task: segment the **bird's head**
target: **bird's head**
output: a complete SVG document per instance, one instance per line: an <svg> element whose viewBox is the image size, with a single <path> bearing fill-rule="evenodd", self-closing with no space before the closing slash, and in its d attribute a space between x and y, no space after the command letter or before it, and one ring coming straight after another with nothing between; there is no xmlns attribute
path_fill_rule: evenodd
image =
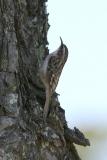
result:
<svg viewBox="0 0 107 160"><path fill-rule="evenodd" d="M57 49L57 53L58 57L63 59L64 60L64 64L65 63L68 57L68 50L67 46L63 43L62 38L60 36L61 43L60 47Z"/></svg>

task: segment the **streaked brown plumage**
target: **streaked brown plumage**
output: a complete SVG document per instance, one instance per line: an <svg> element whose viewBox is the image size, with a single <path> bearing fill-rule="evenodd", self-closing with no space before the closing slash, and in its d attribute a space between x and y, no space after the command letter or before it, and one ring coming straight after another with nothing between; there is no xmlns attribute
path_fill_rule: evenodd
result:
<svg viewBox="0 0 107 160"><path fill-rule="evenodd" d="M55 51L47 56L44 61L40 69L40 76L41 80L43 83L45 87L46 93L46 99L44 109L44 120L46 120L48 114L50 101L51 99L51 97L55 90L58 84L59 79L63 68L66 61L67 61L68 55L68 50L66 46L67 45L64 45L62 40L60 37L61 41L61 44L59 48Z"/></svg>

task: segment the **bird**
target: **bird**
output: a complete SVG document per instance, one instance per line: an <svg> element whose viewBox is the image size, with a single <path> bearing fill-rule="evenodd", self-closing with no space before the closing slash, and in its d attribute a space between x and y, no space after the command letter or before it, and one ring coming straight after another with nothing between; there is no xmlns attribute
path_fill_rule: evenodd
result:
<svg viewBox="0 0 107 160"><path fill-rule="evenodd" d="M50 102L51 100L51 98L53 94L54 93L59 81L59 79L61 75L63 68L67 60L68 56L68 49L66 45L64 44L63 43L62 39L60 36L61 44L58 49L51 53L47 55L45 59L44 59L42 64L40 68L40 78L45 88L45 90L46 98L44 107L43 112L43 118L45 121L48 115Z"/></svg>

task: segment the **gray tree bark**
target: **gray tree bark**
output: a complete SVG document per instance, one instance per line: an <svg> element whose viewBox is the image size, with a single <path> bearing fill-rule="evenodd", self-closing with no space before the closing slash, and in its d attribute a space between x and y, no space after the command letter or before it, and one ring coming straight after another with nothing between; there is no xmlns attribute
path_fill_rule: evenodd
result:
<svg viewBox="0 0 107 160"><path fill-rule="evenodd" d="M48 20L48 16L46 8L46 0L0 0L0 160L80 160L80 159L74 145L74 143L85 146L89 145L89 141L84 136L77 128L71 129L68 128L65 118L65 112L60 106L56 92L52 98L52 102L50 108L50 113L47 119L47 123L44 124L43 119L43 108L45 101L45 91L43 86L40 80L38 71L41 63L48 53L48 48L45 46L48 44L47 39L47 32L49 27Z"/></svg>

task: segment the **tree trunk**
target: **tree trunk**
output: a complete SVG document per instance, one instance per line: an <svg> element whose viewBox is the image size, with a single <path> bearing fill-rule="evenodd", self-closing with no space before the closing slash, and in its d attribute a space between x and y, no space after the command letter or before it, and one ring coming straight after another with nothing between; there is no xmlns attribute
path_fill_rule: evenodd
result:
<svg viewBox="0 0 107 160"><path fill-rule="evenodd" d="M45 46L48 44L47 39L47 32L49 27L48 20L48 15L46 11L46 0L0 0L0 160L80 160L73 143L85 146L89 145L89 142L80 131L76 127L72 130L68 128L66 123L64 110L60 106L56 93L53 95L49 113L46 124L43 119L43 108L45 101L45 91L43 85L40 80L38 71L41 63L48 53L48 48Z"/></svg>

